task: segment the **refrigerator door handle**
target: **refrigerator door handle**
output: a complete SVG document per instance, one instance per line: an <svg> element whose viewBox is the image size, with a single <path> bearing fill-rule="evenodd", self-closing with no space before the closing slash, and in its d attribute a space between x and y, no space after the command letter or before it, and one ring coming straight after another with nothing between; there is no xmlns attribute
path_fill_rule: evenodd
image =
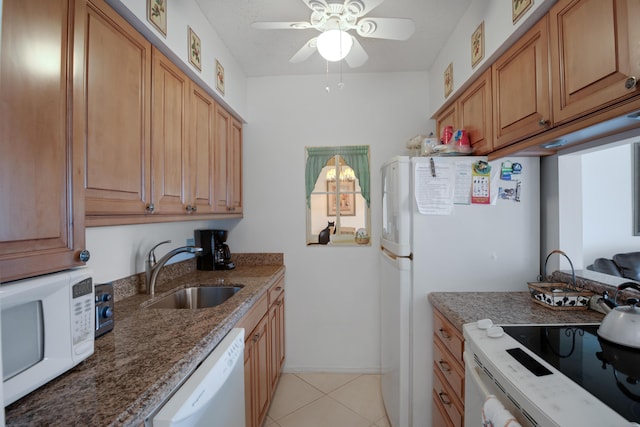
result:
<svg viewBox="0 0 640 427"><path fill-rule="evenodd" d="M381 251L385 253L386 255L395 260L401 258L406 259L413 260L413 253L408 254L410 255L404 256L397 255L386 249L382 244L380 248L382 250Z"/></svg>

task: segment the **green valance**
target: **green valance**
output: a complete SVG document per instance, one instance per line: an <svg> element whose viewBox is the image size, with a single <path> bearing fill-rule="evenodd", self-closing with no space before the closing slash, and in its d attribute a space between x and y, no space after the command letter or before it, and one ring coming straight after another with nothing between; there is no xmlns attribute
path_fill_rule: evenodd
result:
<svg viewBox="0 0 640 427"><path fill-rule="evenodd" d="M354 171L355 176L358 178L362 196L364 197L368 207L370 207L370 182L369 159L369 146L339 146L337 147L307 147L307 160L305 174L306 201L309 208L310 206L310 199L317 180L322 170L330 159L336 155L340 155L347 165L351 167Z"/></svg>

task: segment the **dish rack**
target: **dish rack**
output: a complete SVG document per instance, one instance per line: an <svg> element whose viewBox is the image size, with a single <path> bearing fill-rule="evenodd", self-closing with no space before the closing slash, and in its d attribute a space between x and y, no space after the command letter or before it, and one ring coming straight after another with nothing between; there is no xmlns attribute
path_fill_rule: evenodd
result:
<svg viewBox="0 0 640 427"><path fill-rule="evenodd" d="M589 306L589 300L594 293L577 286L574 267L569 257L562 250L552 250L545 260L543 276L539 277L540 282L527 282L533 301L547 308L555 310L586 310ZM563 256L568 260L572 270L572 284L557 282L543 281L547 279L547 264L549 257L553 254L558 254Z"/></svg>

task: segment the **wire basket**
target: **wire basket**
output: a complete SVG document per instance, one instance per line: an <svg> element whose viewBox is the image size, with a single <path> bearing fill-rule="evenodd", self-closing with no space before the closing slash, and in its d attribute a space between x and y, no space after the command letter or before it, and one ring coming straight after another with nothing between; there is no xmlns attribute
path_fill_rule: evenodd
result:
<svg viewBox="0 0 640 427"><path fill-rule="evenodd" d="M553 250L546 258L544 266L544 275L539 278L540 282L529 282L528 285L533 301L547 308L558 310L586 310L589 306L589 300L595 293L576 286L575 270L571 261L567 255L562 251L558 250ZM562 255L568 260L572 270L572 284L560 282L552 282L544 281L547 276L547 263L550 256L556 253Z"/></svg>

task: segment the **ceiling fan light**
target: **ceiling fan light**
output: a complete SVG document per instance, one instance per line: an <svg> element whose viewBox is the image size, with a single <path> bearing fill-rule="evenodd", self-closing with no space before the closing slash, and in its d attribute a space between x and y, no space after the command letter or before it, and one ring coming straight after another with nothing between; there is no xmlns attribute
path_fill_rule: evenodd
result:
<svg viewBox="0 0 640 427"><path fill-rule="evenodd" d="M328 61L332 61L333 62L342 60L348 55L352 47L353 43L352 37L346 32L336 29L328 30L319 35L317 39L317 48L321 56Z"/></svg>

